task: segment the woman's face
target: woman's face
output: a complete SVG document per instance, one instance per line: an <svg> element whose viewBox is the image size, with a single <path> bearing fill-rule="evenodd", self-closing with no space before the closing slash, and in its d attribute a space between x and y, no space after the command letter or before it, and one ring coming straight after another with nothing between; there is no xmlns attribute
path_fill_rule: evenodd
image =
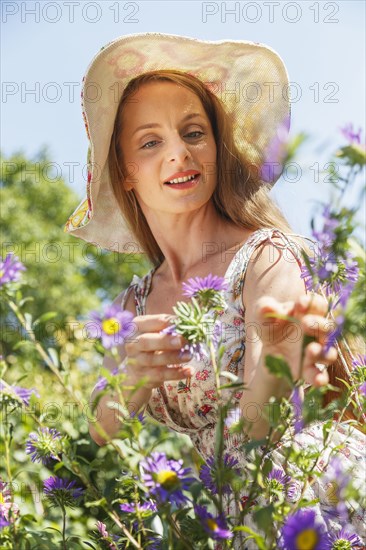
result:
<svg viewBox="0 0 366 550"><path fill-rule="evenodd" d="M125 167L129 175L123 184L127 191L133 189L145 215L150 210L177 214L192 211L206 204L212 196L216 185L216 146L210 122L199 99L193 92L182 86L169 82L160 81L143 84L126 104L122 114L122 130L120 142Z"/></svg>

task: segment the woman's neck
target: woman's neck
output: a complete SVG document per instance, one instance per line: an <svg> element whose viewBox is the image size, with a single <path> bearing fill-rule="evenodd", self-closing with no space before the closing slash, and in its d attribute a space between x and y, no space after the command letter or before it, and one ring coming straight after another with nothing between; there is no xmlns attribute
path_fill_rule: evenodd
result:
<svg viewBox="0 0 366 550"><path fill-rule="evenodd" d="M178 286L203 264L208 264L213 257L226 252L246 240L251 232L237 226L221 217L217 212L212 203L190 213L171 215L157 215L149 213L146 217L153 234L165 258L164 262L159 268L160 276Z"/></svg>

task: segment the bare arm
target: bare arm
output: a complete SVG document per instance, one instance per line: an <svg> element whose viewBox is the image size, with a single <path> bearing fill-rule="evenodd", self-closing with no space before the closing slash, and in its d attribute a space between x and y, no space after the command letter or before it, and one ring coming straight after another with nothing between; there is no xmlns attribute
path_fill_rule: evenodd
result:
<svg viewBox="0 0 366 550"><path fill-rule="evenodd" d="M118 395L111 393L102 396L99 400L95 410L95 415L100 425L107 434L112 437L120 430L121 424L116 409L107 404L114 403L119 403ZM137 390L133 395L133 403L130 403L131 390L124 390L122 387L122 394L128 409L133 408L136 412L144 407L150 398L151 390L143 387ZM98 445L102 445L106 443L105 439L99 433L94 423L89 423L89 429L90 435ZM111 372L117 367L117 363L111 357L105 356L103 362L103 367ZM131 293L124 308L136 315L132 294ZM117 347L121 362L125 359L126 355L124 344ZM120 306L125 292L124 290L114 301L113 304ZM126 381L126 386L132 386L138 382L132 375ZM91 403L93 404L98 395L99 391L94 389L91 396Z"/></svg>
<svg viewBox="0 0 366 550"><path fill-rule="evenodd" d="M271 375L265 365L265 355L282 355L289 365L295 380L299 378L302 358L302 343L304 334L314 336L317 340L306 347L302 368L305 381L317 385L325 384L328 380L326 372L322 374L317 369L314 363L319 362L326 364L333 362L337 356L336 350L331 348L325 357L323 353L323 344L332 326L325 318L327 308L325 300L319 296L306 296L304 288L304 284L300 277L300 270L296 260L270 244L265 244L260 254L248 267L243 293L243 301L245 308L245 321L248 328L246 336L245 368L244 382L248 388L244 391L241 401L241 411L250 411L249 403L253 404L251 414L253 419L255 411L257 415L251 426L250 435L259 439L267 435L269 426L264 413L264 406L271 396L279 397L289 395L289 388L284 380ZM297 318L297 323L279 319L270 319L265 316L269 312Z"/></svg>
<svg viewBox="0 0 366 550"><path fill-rule="evenodd" d="M170 315L163 314L161 315L147 315L134 317L135 330L132 338L117 348L122 361L124 360L125 371L128 375L121 390L128 411L136 413L144 409L150 399L153 388L158 387L165 381L183 379L192 374L192 368L183 364L191 360L191 354L183 356L179 353L183 345L182 338L160 332L170 324ZM109 394L101 397L96 408L96 416L100 425L110 438L116 435L122 425L113 404L118 402L118 395ZM94 424L90 423L89 427L91 436L97 444L102 445L108 441L99 433ZM125 305L125 309L136 315L132 293L130 294ZM117 366L114 360L106 357L102 365L111 371ZM142 380L146 381L144 385L135 391L129 389ZM114 304L120 305L123 293L115 299ZM98 395L98 391L94 390L91 398L92 403Z"/></svg>

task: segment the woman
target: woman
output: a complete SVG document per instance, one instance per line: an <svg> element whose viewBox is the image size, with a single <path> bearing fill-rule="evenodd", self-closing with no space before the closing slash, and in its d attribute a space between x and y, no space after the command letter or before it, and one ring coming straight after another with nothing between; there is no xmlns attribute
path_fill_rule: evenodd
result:
<svg viewBox="0 0 366 550"><path fill-rule="evenodd" d="M92 145L91 170L88 185L88 197L68 222L67 229L80 237L123 252L143 250L155 266L143 279L136 278L114 302L133 313L137 332L134 338L118 348L128 375L126 386L132 386L143 378L148 382L132 396L134 409L145 409L154 417L179 432L188 434L196 448L206 460L214 454L217 411L214 373L209 359L198 359L183 350L183 339L163 331L169 326L173 305L186 299L182 294L182 283L193 277L204 277L210 274L225 278L228 288L225 294L227 308L221 318L225 351L221 364L224 371L230 369L244 382L246 390L234 394L234 403L246 421L247 431L241 439L225 433L225 450L245 468L247 461L239 449L240 442L250 438L261 439L267 435L269 427L263 411L271 396L280 397L288 394L284 381L270 374L263 361L266 355L283 355L288 363L295 379L302 375L306 383L321 386L328 382L327 370L318 366L335 364L337 352L333 346L324 353L324 345L332 326L326 318L327 304L319 295L307 296L300 274L300 238L293 236L285 219L269 198L263 166L279 127L288 129L289 99L283 92L289 82L282 61L272 50L261 45L243 42L210 43L176 36L148 34L124 37L107 46L92 62L84 84L85 118ZM99 402L102 428L112 437L120 428L114 413L107 405L112 397L103 395ZM298 434L298 445L305 446L323 441L321 425ZM320 519L327 505L324 486L307 490L308 499L319 498L321 502L316 506ZM354 441L346 466L351 465L361 456L363 440L360 433ZM266 168L275 168L266 179L273 183L279 174L277 159L271 159ZM357 513L353 523L359 535L362 529L362 517ZM91 435L99 445L106 442L92 426ZM272 461L280 465L283 458L279 449L273 453ZM312 336L312 340L302 352L302 335ZM238 513L238 503L230 501L227 512ZM277 316L297 318L298 323L279 320ZM117 364L106 358L105 366L113 370ZM98 94L90 98L92 83ZM342 442L343 435L338 433L335 444ZM129 401L129 392L124 390L125 399ZM333 527L340 527L333 518Z"/></svg>

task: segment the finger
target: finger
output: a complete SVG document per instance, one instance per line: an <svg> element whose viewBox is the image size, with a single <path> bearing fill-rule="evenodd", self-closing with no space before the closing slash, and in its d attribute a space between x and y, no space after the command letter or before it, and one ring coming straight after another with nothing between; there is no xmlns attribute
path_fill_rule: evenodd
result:
<svg viewBox="0 0 366 550"><path fill-rule="evenodd" d="M311 313L317 315L325 316L328 312L328 303L326 299L322 296L318 294L305 294L296 299L295 308L295 316L301 316L307 313Z"/></svg>
<svg viewBox="0 0 366 550"><path fill-rule="evenodd" d="M337 351L334 347L330 347L326 354L324 353L323 348L318 342L311 342L305 349L303 368L304 378L306 382L318 387L329 383L329 377L325 366L334 363L338 355Z"/></svg>
<svg viewBox="0 0 366 550"><path fill-rule="evenodd" d="M174 318L174 316L167 314L156 314L150 315L136 316L133 320L137 327L139 333L152 332L158 332L169 326Z"/></svg>
<svg viewBox="0 0 366 550"><path fill-rule="evenodd" d="M335 362L338 356L338 353L335 347L330 347L328 351L324 354L324 346L317 342L312 342L305 347L304 361L304 366L305 366L317 363L321 363L325 365L329 365Z"/></svg>
<svg viewBox="0 0 366 550"><path fill-rule="evenodd" d="M304 378L305 382L312 385L312 386L319 387L323 386L329 383L329 378L328 373L326 369L320 370L316 365L312 365L305 369L304 370Z"/></svg>
<svg viewBox="0 0 366 550"><path fill-rule="evenodd" d="M294 307L295 303L293 301L283 302L279 302L274 298L270 296L265 296L260 298L257 302L256 306L257 316L262 320L278 320L282 318L286 318L293 314Z"/></svg>
<svg viewBox="0 0 366 550"><path fill-rule="evenodd" d="M179 350L184 346L183 338L179 335L175 335L160 333L150 333L142 333L132 341L126 344L126 350L129 355L136 355L137 353L144 352L164 350Z"/></svg>
<svg viewBox="0 0 366 550"><path fill-rule="evenodd" d="M324 316L311 314L310 315L306 315L300 320L302 329L306 335L311 336L315 338L320 342L324 344L329 336L329 335L335 328L335 324L333 320L327 319Z"/></svg>
<svg viewBox="0 0 366 550"><path fill-rule="evenodd" d="M147 376L148 384L154 387L161 385L165 382L183 379L192 376L194 373L194 368L191 366L182 365L178 365L173 367L158 367L149 371Z"/></svg>
<svg viewBox="0 0 366 550"><path fill-rule="evenodd" d="M182 351L158 352L155 353L147 352L141 352L132 358L137 361L137 363L146 367L160 367L164 366L184 363L189 362L192 358L192 354L187 350Z"/></svg>

